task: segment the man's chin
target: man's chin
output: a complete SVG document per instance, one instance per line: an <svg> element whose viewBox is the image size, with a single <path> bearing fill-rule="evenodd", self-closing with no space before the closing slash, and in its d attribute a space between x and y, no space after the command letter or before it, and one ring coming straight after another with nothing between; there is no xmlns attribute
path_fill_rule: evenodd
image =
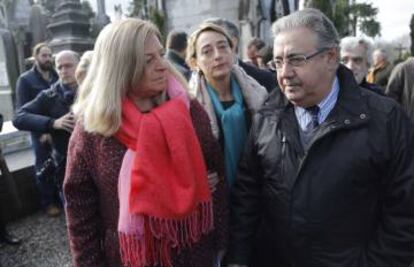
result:
<svg viewBox="0 0 414 267"><path fill-rule="evenodd" d="M43 71L51 71L52 69L52 65L39 65L39 68Z"/></svg>
<svg viewBox="0 0 414 267"><path fill-rule="evenodd" d="M286 97L292 104L300 106L303 101L303 96L295 94L291 94L289 93L285 95L287 96Z"/></svg>

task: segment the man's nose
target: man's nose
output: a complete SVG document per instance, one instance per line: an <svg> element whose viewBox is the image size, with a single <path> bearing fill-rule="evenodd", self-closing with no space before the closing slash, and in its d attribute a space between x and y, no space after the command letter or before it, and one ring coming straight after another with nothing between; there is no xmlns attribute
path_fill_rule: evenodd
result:
<svg viewBox="0 0 414 267"><path fill-rule="evenodd" d="M282 77L291 77L293 74L293 69L291 65L286 62L283 62L282 66L277 71L278 75L280 75Z"/></svg>

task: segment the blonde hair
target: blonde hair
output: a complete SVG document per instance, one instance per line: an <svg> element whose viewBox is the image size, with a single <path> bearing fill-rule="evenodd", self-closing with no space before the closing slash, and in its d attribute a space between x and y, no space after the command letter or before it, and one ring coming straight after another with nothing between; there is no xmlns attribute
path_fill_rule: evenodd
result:
<svg viewBox="0 0 414 267"><path fill-rule="evenodd" d="M190 36L188 40L187 54L186 59L187 64L193 69L196 69L196 65L197 53L196 54L197 42L199 37L203 32L212 31L223 35L226 39L231 49L233 49L233 43L230 36L228 34L225 29L215 24L211 23L202 23Z"/></svg>
<svg viewBox="0 0 414 267"><path fill-rule="evenodd" d="M78 97L73 107L73 111L75 115L82 119L85 131L93 133L97 133L107 136L113 135L119 128L121 124L122 106L122 100L130 90L136 87L143 74L145 62L144 57L144 48L146 39L151 35L155 35L160 39L160 34L158 30L152 23L138 19L128 18L108 25L102 30L97 39L90 67L79 91Z"/></svg>
<svg viewBox="0 0 414 267"><path fill-rule="evenodd" d="M85 77L89 68L90 63L92 59L93 54L93 50L89 50L85 52L84 53L81 57L75 72L75 77L79 84L80 84L80 80L84 81L83 80Z"/></svg>

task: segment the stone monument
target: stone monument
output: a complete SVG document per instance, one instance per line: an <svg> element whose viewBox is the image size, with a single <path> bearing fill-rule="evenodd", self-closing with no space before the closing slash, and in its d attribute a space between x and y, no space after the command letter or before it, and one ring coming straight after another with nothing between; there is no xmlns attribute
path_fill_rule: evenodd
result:
<svg viewBox="0 0 414 267"><path fill-rule="evenodd" d="M6 121L11 119L13 115L13 109L14 89L19 72L17 56L16 55L16 48L13 37L10 31L4 28L0 28L0 113L4 115L4 120Z"/></svg>
<svg viewBox="0 0 414 267"><path fill-rule="evenodd" d="M31 8L29 21L29 25L30 31L32 34L32 42L34 46L38 43L43 42L48 39L47 38L47 18L43 11L42 7L38 4L34 4Z"/></svg>
<svg viewBox="0 0 414 267"><path fill-rule="evenodd" d="M90 35L90 23L86 14L82 10L81 5L79 0L62 0L59 5L56 12L52 17L51 22L48 27L52 33L52 39L49 44L52 49L53 53L57 53L63 50L69 49L80 53L93 48L93 41Z"/></svg>

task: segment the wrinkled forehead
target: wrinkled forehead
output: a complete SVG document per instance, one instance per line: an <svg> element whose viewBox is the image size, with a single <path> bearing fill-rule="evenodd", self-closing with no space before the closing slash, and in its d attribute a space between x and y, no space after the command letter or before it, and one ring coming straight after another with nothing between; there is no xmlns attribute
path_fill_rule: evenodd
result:
<svg viewBox="0 0 414 267"><path fill-rule="evenodd" d="M55 63L56 63L56 67L59 68L59 66L73 66L78 64L78 59L74 56L67 54L69 55L62 55L56 58Z"/></svg>
<svg viewBox="0 0 414 267"><path fill-rule="evenodd" d="M50 48L46 46L45 46L39 49L39 51L38 56L51 55L52 53Z"/></svg>
<svg viewBox="0 0 414 267"><path fill-rule="evenodd" d="M365 59L365 55L363 51L358 50L354 49L341 49L340 54L341 58L347 57L352 58L360 58Z"/></svg>
<svg viewBox="0 0 414 267"><path fill-rule="evenodd" d="M341 56L342 57L346 56L351 57L360 57L364 59L365 59L366 55L366 51L363 45L359 44L359 45L351 47L341 48L340 52Z"/></svg>
<svg viewBox="0 0 414 267"><path fill-rule="evenodd" d="M298 27L300 28L296 28L289 30L283 31L279 33L275 36L274 43L274 55L280 56L287 55L293 53L307 53L315 50L319 48L319 44L317 35L312 31L308 29L303 27Z"/></svg>
<svg viewBox="0 0 414 267"><path fill-rule="evenodd" d="M154 34L149 34L144 43L144 53L145 55L150 54L152 54L159 51L159 50L163 49L163 46L160 41L158 37Z"/></svg>
<svg viewBox="0 0 414 267"><path fill-rule="evenodd" d="M196 44L197 49L201 49L206 46L211 45L213 45L219 43L228 43L226 36L218 32L214 31L205 31L199 34Z"/></svg>

